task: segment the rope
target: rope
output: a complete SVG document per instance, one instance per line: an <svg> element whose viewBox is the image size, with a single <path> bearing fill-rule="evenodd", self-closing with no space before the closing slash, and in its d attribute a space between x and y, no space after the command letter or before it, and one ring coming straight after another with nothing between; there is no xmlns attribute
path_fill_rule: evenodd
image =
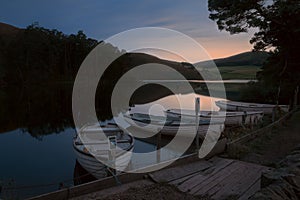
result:
<svg viewBox="0 0 300 200"><path fill-rule="evenodd" d="M107 168L108 172L110 172L110 173L114 178L117 183L117 185L121 185L122 184L115 173L113 171L112 172L110 168Z"/></svg>

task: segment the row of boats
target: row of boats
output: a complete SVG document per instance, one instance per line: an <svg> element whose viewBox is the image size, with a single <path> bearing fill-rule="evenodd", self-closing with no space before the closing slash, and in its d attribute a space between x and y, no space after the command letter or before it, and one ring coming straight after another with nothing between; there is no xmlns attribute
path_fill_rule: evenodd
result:
<svg viewBox="0 0 300 200"><path fill-rule="evenodd" d="M98 179L106 176L108 172L106 165L99 161L113 162L118 170L122 170L129 166L132 152L134 148L134 137L127 131L133 129L144 134L154 135L159 132L163 135L170 136L175 136L179 129L184 133L184 137L195 137L196 131L195 127L197 127L197 133L203 140L206 134L213 132L219 133L223 131L225 126L229 126L255 124L262 122L264 114L271 114L276 107L284 111L288 111L288 106L278 106L266 104L258 104L227 101L215 101L216 105L220 107L220 111L200 111L197 117L194 110L189 110L171 109L164 111L165 116L157 116L140 113L127 113L123 115L125 120L132 129L120 127L113 123L109 123L104 125L96 124L86 126L82 128L74 139L73 145L79 164L91 174ZM105 132L106 139L100 140L93 136L100 132Z"/></svg>

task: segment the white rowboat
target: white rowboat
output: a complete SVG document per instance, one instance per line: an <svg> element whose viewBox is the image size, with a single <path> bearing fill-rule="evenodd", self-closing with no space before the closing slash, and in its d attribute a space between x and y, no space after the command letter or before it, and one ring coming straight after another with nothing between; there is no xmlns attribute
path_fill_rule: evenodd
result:
<svg viewBox="0 0 300 200"><path fill-rule="evenodd" d="M101 127L102 131L104 131L108 139L106 140L97 140L91 139L93 134L97 134L97 127L99 132L100 125L94 125L90 126L87 126L81 129L79 135L76 136L73 141L73 147L78 161L82 167L96 178L99 179L107 176L106 165L100 161L111 162L119 170L125 169L128 165L131 158L134 142L134 138L117 127ZM119 148L110 148L113 146Z"/></svg>
<svg viewBox="0 0 300 200"><path fill-rule="evenodd" d="M251 123L256 124L262 121L263 116L263 112L261 111L250 111L240 112L242 111L236 112L215 111L200 111L199 114L199 118L203 120L210 120L224 122L226 126L227 125L234 125L249 124ZM195 111L182 109L183 110L177 109L170 109L166 111L165 112L166 116L170 118L181 118L183 117L192 120L196 119L195 118Z"/></svg>
<svg viewBox="0 0 300 200"><path fill-rule="evenodd" d="M249 103L244 102L226 101L215 101L216 105L222 110L235 111L263 111L264 114L272 114L274 108L275 110L276 106L277 105L267 104ZM278 105L279 109L284 110L282 111L288 112L289 107L286 105Z"/></svg>
<svg viewBox="0 0 300 200"><path fill-rule="evenodd" d="M179 120L170 120L165 117L161 116L151 116L144 114L139 113L135 113L130 115L125 115L125 120L132 126L142 132L158 133L159 132L164 135L175 136L179 129L184 133L184 137L195 137L196 133L196 125L194 121L189 121L183 122ZM197 133L200 137L205 138L206 134L212 132L221 133L224 129L224 124L219 122L212 121L206 120L200 120L198 128Z"/></svg>

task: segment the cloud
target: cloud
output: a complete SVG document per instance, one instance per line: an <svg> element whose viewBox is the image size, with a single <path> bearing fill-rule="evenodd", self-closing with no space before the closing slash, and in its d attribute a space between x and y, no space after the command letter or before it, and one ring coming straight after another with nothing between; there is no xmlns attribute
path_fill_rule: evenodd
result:
<svg viewBox="0 0 300 200"><path fill-rule="evenodd" d="M82 30L90 37L101 40L118 33L129 29L148 26L164 27L176 30L197 39L201 38L209 41L213 38L225 39L229 37L229 34L224 32L220 33L216 26L215 22L211 21L208 17L209 13L207 7L207 0L191 0L187 1L177 0L166 0L162 1L156 0L128 0L124 1L120 0L56 0L47 1L29 0L25 1L21 0L7 0L3 2L0 8L1 18L2 21L20 27L25 27L33 22L38 21L43 26L49 28L55 28L69 34ZM247 38L239 37L240 42L248 43Z"/></svg>

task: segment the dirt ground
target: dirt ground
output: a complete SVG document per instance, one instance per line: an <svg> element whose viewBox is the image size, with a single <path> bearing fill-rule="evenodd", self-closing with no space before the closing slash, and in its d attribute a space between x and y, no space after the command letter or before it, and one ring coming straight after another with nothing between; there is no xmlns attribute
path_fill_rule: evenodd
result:
<svg viewBox="0 0 300 200"><path fill-rule="evenodd" d="M248 153L241 157L241 160L247 161L269 166L276 167L276 164L280 161L293 150L296 146L300 144L300 110L299 112L294 113L292 117L288 120L286 124L281 127L274 130L270 133L267 133L264 135L247 144L248 149Z"/></svg>
<svg viewBox="0 0 300 200"><path fill-rule="evenodd" d="M209 200L209 198L201 197L197 197L181 192L174 186L166 184L154 184L152 185L147 186L140 188L131 188L121 193L115 194L111 196L103 198L99 198L98 200L151 200L168 200L172 199L177 200L175 199L186 200Z"/></svg>

